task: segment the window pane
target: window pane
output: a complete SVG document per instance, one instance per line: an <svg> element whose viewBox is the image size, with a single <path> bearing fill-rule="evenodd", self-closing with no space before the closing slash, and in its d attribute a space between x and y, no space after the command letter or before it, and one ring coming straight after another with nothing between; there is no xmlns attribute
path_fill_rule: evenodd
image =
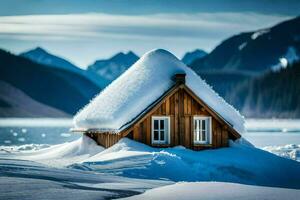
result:
<svg viewBox="0 0 300 200"><path fill-rule="evenodd" d="M196 121L195 119L195 127L194 140L196 141L200 141L200 124L201 120L197 119Z"/></svg>
<svg viewBox="0 0 300 200"><path fill-rule="evenodd" d="M206 131L204 129L202 132L202 141L206 141Z"/></svg>
<svg viewBox="0 0 300 200"><path fill-rule="evenodd" d="M154 140L159 140L158 131L154 131Z"/></svg>
<svg viewBox="0 0 300 200"><path fill-rule="evenodd" d="M198 135L196 131L194 131L194 141L198 141L198 139L197 135Z"/></svg>
<svg viewBox="0 0 300 200"><path fill-rule="evenodd" d="M202 120L202 130L206 130L206 120Z"/></svg>
<svg viewBox="0 0 300 200"><path fill-rule="evenodd" d="M154 129L156 129L157 131L158 127L158 120L154 120Z"/></svg>
<svg viewBox="0 0 300 200"><path fill-rule="evenodd" d="M164 131L160 131L160 140L162 140L163 141L165 137L165 135Z"/></svg>
<svg viewBox="0 0 300 200"><path fill-rule="evenodd" d="M165 120L160 120L160 129L163 130L164 128L164 124Z"/></svg>

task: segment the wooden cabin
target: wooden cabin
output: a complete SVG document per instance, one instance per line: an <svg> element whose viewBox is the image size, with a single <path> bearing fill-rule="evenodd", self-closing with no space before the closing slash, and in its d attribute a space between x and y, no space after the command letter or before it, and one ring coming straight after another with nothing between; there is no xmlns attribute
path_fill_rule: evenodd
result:
<svg viewBox="0 0 300 200"><path fill-rule="evenodd" d="M168 91L164 94L155 102L146 111L131 122L129 126L119 133L95 130L91 129L84 131L84 134L92 138L100 145L107 148L118 142L121 138L126 137L146 144L155 147L169 147L181 145L194 150L198 150L212 148L227 147L229 138L233 140L240 138L240 134L233 129L225 120L210 108L185 85L185 74L176 74L174 77L176 84Z"/></svg>
<svg viewBox="0 0 300 200"><path fill-rule="evenodd" d="M74 131L82 131L86 135L93 139L100 145L107 148L118 142L121 138L126 137L153 147L171 147L180 145L195 150L199 150L213 148L227 147L230 139L235 140L241 137L240 133L235 130L231 124L209 106L186 85L186 73L177 73L172 76L173 87L171 87L158 98L142 111L133 119L124 124L117 132L113 131L94 128L82 129L74 129Z"/></svg>

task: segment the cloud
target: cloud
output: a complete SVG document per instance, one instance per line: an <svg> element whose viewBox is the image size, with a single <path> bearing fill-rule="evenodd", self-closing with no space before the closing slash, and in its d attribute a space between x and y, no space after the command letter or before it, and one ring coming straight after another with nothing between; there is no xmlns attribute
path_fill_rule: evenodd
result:
<svg viewBox="0 0 300 200"><path fill-rule="evenodd" d="M0 46L15 53L19 53L37 46L41 46L54 53L68 58L77 65L85 66L91 63L96 59L109 57L117 52L132 50L140 55L154 48L163 48L168 50L180 57L187 51L199 48L210 51L219 43L223 40L239 32L250 31L271 26L290 17L278 15L266 15L254 13L220 13L200 13L180 14L176 13L168 14L135 15L120 15L97 13L78 14L44 15L0 16Z"/></svg>
<svg viewBox="0 0 300 200"><path fill-rule="evenodd" d="M88 14L43 15L7 16L0 17L0 37L24 40L93 40L99 38L118 38L144 40L156 38L165 39L174 39L178 38L192 40L199 37L213 39L211 38L219 39L237 32L254 30L268 26L288 18L288 16L277 16L252 13L207 13L185 14L165 14L143 15L115 15L90 13Z"/></svg>

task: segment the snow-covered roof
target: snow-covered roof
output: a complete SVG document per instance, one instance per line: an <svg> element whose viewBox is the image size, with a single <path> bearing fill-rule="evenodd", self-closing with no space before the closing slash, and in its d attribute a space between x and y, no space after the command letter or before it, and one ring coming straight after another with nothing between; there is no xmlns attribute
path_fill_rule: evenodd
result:
<svg viewBox="0 0 300 200"><path fill-rule="evenodd" d="M148 52L143 56L125 72L108 86L86 106L75 115L74 120L75 128L88 129L93 129L112 130L116 132L120 131L121 127L136 118L139 114L153 103L174 85L172 78L175 74L182 73L186 73L186 85L201 99L224 119L233 126L234 129L241 134L244 132L244 119L238 112L222 98L192 70L188 67L172 54L166 50L159 49Z"/></svg>

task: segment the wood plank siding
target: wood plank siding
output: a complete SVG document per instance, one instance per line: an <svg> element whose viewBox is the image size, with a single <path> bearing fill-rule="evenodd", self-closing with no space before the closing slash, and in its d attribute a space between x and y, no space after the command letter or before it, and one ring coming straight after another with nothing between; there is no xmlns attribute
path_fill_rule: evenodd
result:
<svg viewBox="0 0 300 200"><path fill-rule="evenodd" d="M238 133L233 130L228 124L208 107L183 84L181 84L174 88L159 102L154 106L144 115L139 118L129 127L118 134L101 133L97 134L89 135L91 137L99 144L105 147L110 147L123 137L129 137L135 140L146 144L150 146L159 147L164 147L181 145L194 150L200 150L210 148L228 147L228 139L235 139L240 137ZM166 116L170 117L170 144L166 145L156 145L152 144L151 137L152 128L151 124L153 116ZM212 133L211 144L194 144L194 129L193 131L194 123L193 116L207 116L211 117L211 127Z"/></svg>
<svg viewBox="0 0 300 200"><path fill-rule="evenodd" d="M107 148L113 145L119 141L122 138L120 134L114 134L106 132L104 133L92 133L86 132L85 135L91 138L97 142L97 144L98 144L106 148Z"/></svg>
<svg viewBox="0 0 300 200"><path fill-rule="evenodd" d="M133 134L133 138L138 141L146 144L152 146L158 146L152 144L151 139L151 118L154 116L170 116L170 145L162 145L165 146L174 146L181 145L194 150L199 150L209 148L213 148L224 147L228 146L228 138L229 132L226 125L222 124L217 120L208 113L207 109L202 106L190 95L181 87L177 92L172 95L164 100L161 105L148 115L141 121L134 125ZM211 116L212 118L212 145L196 145L193 143L194 139L193 129L194 125L193 116Z"/></svg>

